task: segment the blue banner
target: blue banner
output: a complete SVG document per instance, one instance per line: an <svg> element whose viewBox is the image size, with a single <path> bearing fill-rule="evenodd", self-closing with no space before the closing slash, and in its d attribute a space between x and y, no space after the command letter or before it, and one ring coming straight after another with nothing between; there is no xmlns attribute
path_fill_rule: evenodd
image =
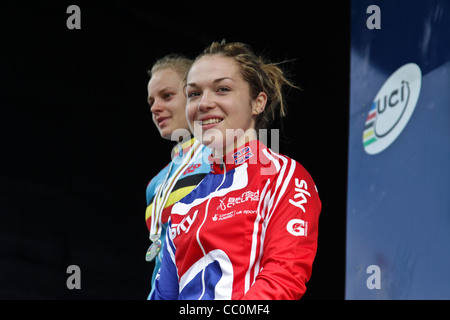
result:
<svg viewBox="0 0 450 320"><path fill-rule="evenodd" d="M349 137L346 268L346 299L450 299L450 0L395 0L373 1L353 0L351 6L351 75Z"/></svg>

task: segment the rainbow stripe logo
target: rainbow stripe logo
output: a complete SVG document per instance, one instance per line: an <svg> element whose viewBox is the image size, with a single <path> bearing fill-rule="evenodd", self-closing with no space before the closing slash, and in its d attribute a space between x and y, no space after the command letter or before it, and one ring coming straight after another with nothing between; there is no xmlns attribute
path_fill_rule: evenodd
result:
<svg viewBox="0 0 450 320"><path fill-rule="evenodd" d="M377 141L377 139L375 135L374 126L377 114L377 103L373 102L367 118L365 124L365 129L363 135L363 143L364 147L366 147L373 143Z"/></svg>

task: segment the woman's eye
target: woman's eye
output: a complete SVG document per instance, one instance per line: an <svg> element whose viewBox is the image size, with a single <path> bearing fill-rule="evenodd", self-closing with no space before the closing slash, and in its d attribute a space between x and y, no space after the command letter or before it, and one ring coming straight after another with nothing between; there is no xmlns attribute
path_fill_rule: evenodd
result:
<svg viewBox="0 0 450 320"><path fill-rule="evenodd" d="M226 87L220 87L218 90L219 93L223 93L231 91L230 90L230 89Z"/></svg>
<svg viewBox="0 0 450 320"><path fill-rule="evenodd" d="M163 98L166 100L168 100L174 96L175 95L171 93L167 93L163 95Z"/></svg>
<svg viewBox="0 0 450 320"><path fill-rule="evenodd" d="M199 93L195 91L191 91L193 92L188 92L188 93L187 97L189 98L193 98L200 95L199 94Z"/></svg>

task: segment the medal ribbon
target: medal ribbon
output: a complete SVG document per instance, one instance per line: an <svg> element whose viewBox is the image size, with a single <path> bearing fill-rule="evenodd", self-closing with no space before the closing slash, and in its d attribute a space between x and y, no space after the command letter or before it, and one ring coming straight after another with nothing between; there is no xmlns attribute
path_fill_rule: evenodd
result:
<svg viewBox="0 0 450 320"><path fill-rule="evenodd" d="M185 155L183 160L180 166L175 173L173 177L169 178L173 165L173 160L170 165L170 166L163 183L159 186L155 197L153 203L152 211L151 216L151 222L150 239L153 243L160 238L161 232L162 218L162 214L164 207L173 188L176 183L184 170L192 158L196 157L198 153L197 151L201 150L200 145L202 144L197 140L195 140L187 155ZM182 148L181 144L179 148Z"/></svg>

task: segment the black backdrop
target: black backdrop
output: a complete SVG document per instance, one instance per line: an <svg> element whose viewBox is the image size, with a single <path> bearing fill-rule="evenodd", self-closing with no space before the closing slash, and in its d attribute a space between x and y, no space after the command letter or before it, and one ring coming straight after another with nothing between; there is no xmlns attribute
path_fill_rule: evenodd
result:
<svg viewBox="0 0 450 320"><path fill-rule="evenodd" d="M302 91L292 90L288 96L289 114L285 122L280 152L297 160L311 173L318 187L323 204L320 221L318 253L305 299L344 299L346 194L349 70L349 5L346 0L323 4L319 1L303 2L259 2L255 5L222 3L169 3L94 0L90 1L36 1L18 4L2 4L0 24L1 44L0 100L1 106L0 227L0 299L146 299L152 267L144 258L149 241L144 219L145 207L145 189L148 182L170 159L171 142L162 140L154 127L146 100L147 70L158 57L174 51L194 57L210 42L223 39L249 43L256 52L262 52L274 61L296 60L285 65L295 83L302 87ZM66 27L67 7L75 3L81 8L81 30L70 30ZM78 265L81 270L81 290L69 290L66 286L68 265Z"/></svg>

